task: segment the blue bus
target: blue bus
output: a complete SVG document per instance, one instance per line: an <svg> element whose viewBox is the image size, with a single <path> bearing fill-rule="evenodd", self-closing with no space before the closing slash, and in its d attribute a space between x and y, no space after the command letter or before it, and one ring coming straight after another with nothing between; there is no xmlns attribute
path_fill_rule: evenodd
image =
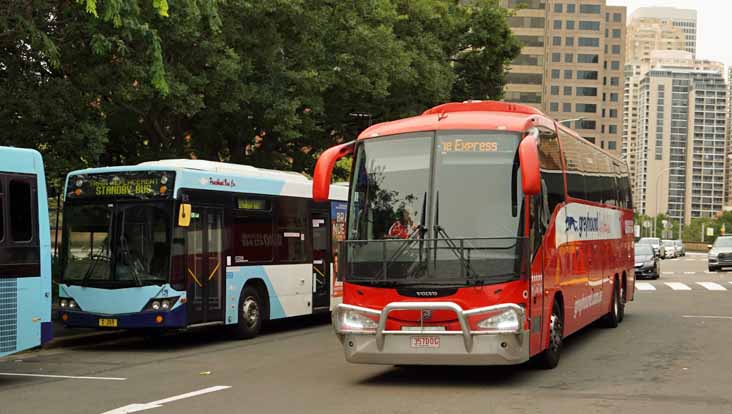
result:
<svg viewBox="0 0 732 414"><path fill-rule="evenodd" d="M263 321L330 311L340 300L342 287L334 276L335 245L344 238L347 186L335 186L328 203L312 202L312 181L302 174L261 169L249 166L199 160L162 160L131 166L96 168L71 172L67 178L64 202L63 241L61 249L60 318L68 327L92 327L104 329L142 329L183 328L201 325L229 325L237 337L249 338L258 334Z"/></svg>
<svg viewBox="0 0 732 414"><path fill-rule="evenodd" d="M42 157L37 151L27 149L0 147L0 158L2 162L0 169L0 357L38 346L51 339L53 332L51 320L51 247L45 176Z"/></svg>

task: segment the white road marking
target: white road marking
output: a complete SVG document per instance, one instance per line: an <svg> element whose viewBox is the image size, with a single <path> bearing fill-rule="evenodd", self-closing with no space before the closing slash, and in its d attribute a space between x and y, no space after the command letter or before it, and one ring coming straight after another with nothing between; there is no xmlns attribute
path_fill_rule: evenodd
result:
<svg viewBox="0 0 732 414"><path fill-rule="evenodd" d="M137 412L162 407L164 404L180 400L198 396L231 388L230 386L214 386L211 387L163 399L147 403L135 403L109 411L102 413L103 414L124 414Z"/></svg>
<svg viewBox="0 0 732 414"><path fill-rule="evenodd" d="M674 282L666 282L665 284L674 290L691 290L691 288L685 284L684 283Z"/></svg>
<svg viewBox="0 0 732 414"><path fill-rule="evenodd" d="M671 275L675 274L673 273L675 272L662 272L662 274Z"/></svg>
<svg viewBox="0 0 732 414"><path fill-rule="evenodd" d="M120 381L124 381L128 378L104 377L78 376L55 375L45 374L16 373L0 373L0 376L8 376L31 377L51 378L62 379L68 379L91 380L97 380Z"/></svg>
<svg viewBox="0 0 732 414"><path fill-rule="evenodd" d="M728 320L726 319L732 320L732 316L718 316L698 315L682 315L683 318L689 318L710 319L723 319Z"/></svg>
<svg viewBox="0 0 732 414"><path fill-rule="evenodd" d="M684 274L688 275L692 275L696 273L697 272L692 272L686 271L688 272L684 272Z"/></svg>
<svg viewBox="0 0 732 414"><path fill-rule="evenodd" d="M727 289L721 285L717 283L713 282L697 282L697 284L709 290L714 291L726 291Z"/></svg>
<svg viewBox="0 0 732 414"><path fill-rule="evenodd" d="M652 284L644 282L637 282L636 284L636 288L641 291L655 291L656 289Z"/></svg>

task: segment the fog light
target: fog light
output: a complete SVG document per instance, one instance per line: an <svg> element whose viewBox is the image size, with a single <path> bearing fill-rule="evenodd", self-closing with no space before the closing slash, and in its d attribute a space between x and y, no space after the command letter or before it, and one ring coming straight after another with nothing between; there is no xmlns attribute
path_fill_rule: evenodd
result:
<svg viewBox="0 0 732 414"><path fill-rule="evenodd" d="M162 324L164 320L164 317L161 315L157 315L155 318L155 322L158 324Z"/></svg>
<svg viewBox="0 0 732 414"><path fill-rule="evenodd" d="M66 320L67 322L69 318L68 314L62 314L61 319L65 322Z"/></svg>

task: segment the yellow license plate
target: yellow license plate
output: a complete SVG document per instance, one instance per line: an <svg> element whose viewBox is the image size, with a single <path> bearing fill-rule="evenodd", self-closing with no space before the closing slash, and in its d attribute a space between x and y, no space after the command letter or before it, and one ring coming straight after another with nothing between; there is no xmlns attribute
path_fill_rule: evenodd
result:
<svg viewBox="0 0 732 414"><path fill-rule="evenodd" d="M117 327L118 323L117 319L99 319L98 323L100 327Z"/></svg>

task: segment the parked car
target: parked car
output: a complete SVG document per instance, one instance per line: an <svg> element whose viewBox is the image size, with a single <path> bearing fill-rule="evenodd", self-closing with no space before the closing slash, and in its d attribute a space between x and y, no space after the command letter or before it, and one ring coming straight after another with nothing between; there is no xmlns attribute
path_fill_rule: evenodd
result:
<svg viewBox="0 0 732 414"><path fill-rule="evenodd" d="M677 248L676 244L674 240L662 240L662 244L666 253L666 258L675 258L680 256L680 252Z"/></svg>
<svg viewBox="0 0 732 414"><path fill-rule="evenodd" d="M710 248L711 248L708 254L708 267L709 271L716 271L720 270L724 267L732 267L732 236L719 236Z"/></svg>
<svg viewBox="0 0 732 414"><path fill-rule="evenodd" d="M645 237L640 239L636 244L647 244L652 246L654 250L656 255L661 258L665 258L666 254L665 249L662 243L660 238L649 237Z"/></svg>
<svg viewBox="0 0 732 414"><path fill-rule="evenodd" d="M635 245L635 277L638 279L644 278L653 279L658 279L660 276L660 261L651 244L639 244L641 243Z"/></svg>
<svg viewBox="0 0 732 414"><path fill-rule="evenodd" d="M675 240L674 242L676 246L677 251L679 256L685 256L686 254L686 249L684 243L680 240Z"/></svg>

